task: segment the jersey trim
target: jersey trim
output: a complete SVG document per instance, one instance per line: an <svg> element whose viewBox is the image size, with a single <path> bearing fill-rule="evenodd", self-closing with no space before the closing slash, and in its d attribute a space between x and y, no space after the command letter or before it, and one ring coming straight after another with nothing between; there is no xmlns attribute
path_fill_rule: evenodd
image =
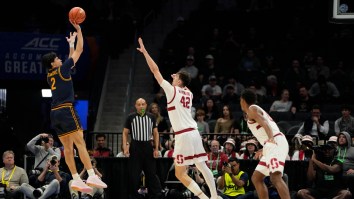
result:
<svg viewBox="0 0 354 199"><path fill-rule="evenodd" d="M187 160L197 158L205 156L207 156L207 154L206 153L202 153L200 154L196 154L192 156L188 156L183 159Z"/></svg>
<svg viewBox="0 0 354 199"><path fill-rule="evenodd" d="M63 77L60 69L61 67L58 68L58 73L60 78L65 81L70 81L71 79L71 77L67 78L65 78Z"/></svg>
<svg viewBox="0 0 354 199"><path fill-rule="evenodd" d="M176 95L176 87L174 85L174 94L172 98L167 104L173 103L172 102L174 99Z"/></svg>
<svg viewBox="0 0 354 199"><path fill-rule="evenodd" d="M176 107L174 106L170 107L169 108L168 106L167 111L171 111L176 109Z"/></svg>
<svg viewBox="0 0 354 199"><path fill-rule="evenodd" d="M195 130L194 128L186 128L188 129L179 130L181 131L177 131L173 134L177 135L180 134L187 132L189 132Z"/></svg>

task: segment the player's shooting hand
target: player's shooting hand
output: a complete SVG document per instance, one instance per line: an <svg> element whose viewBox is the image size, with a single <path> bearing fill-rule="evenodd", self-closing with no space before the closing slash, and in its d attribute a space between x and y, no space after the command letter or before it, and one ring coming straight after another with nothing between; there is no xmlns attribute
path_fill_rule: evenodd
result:
<svg viewBox="0 0 354 199"><path fill-rule="evenodd" d="M137 48L137 50L144 54L145 53L147 52L144 46L143 41L141 37L138 38L139 46L141 46Z"/></svg>
<svg viewBox="0 0 354 199"><path fill-rule="evenodd" d="M76 30L80 30L82 28L79 26L80 25L75 22L76 21L69 20L72 25L73 25Z"/></svg>

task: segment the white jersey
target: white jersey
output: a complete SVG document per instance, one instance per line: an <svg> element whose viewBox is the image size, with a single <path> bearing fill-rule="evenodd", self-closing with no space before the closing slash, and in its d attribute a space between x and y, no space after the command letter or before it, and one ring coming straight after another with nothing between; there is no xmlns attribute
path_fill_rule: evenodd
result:
<svg viewBox="0 0 354 199"><path fill-rule="evenodd" d="M252 133L257 139L262 146L269 138L265 130L259 123L252 120L248 120L248 126ZM279 134L280 132L280 131L277 125L269 115L269 114L260 107L256 105L252 105L249 107L254 106L255 106L259 108L262 112L269 124L272 132L273 134L273 136Z"/></svg>
<svg viewBox="0 0 354 199"><path fill-rule="evenodd" d="M170 83L165 80L159 85L164 89L167 99L167 108L170 121L174 132L178 132L182 130L189 129L197 129L197 122L193 119L191 110L192 106L193 95L191 91L186 88L181 88L176 86L172 86Z"/></svg>

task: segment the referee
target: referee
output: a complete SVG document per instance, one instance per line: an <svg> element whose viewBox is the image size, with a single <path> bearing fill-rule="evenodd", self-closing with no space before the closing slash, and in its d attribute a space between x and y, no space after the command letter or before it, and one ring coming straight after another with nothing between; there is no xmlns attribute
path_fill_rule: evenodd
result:
<svg viewBox="0 0 354 199"><path fill-rule="evenodd" d="M158 148L159 144L159 136L156 124L156 118L151 114L145 112L147 104L144 98L137 99L135 104L136 112L130 114L127 118L124 125L123 132L123 150L125 157L129 157L129 161L130 175L130 199L142 198L138 193L138 189L140 188L140 175L143 170L147 181L148 192L151 198L156 199L161 198L161 191L162 191L160 182L156 174L156 162L155 158L157 158L159 154ZM128 133L131 133L131 142L130 147L127 147L128 141ZM154 149L150 141L153 136L153 139L155 148Z"/></svg>

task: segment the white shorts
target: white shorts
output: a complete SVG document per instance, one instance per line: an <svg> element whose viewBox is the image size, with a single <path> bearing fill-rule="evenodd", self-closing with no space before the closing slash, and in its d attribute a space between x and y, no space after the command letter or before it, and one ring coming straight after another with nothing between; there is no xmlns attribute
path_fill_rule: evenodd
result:
<svg viewBox="0 0 354 199"><path fill-rule="evenodd" d="M173 156L175 164L179 166L188 165L192 165L199 162L207 161L208 159L207 155L203 146L202 140L198 130L192 130L187 132L186 132L176 135L175 136L175 144Z"/></svg>
<svg viewBox="0 0 354 199"><path fill-rule="evenodd" d="M263 155L260 160L260 161L255 170L256 170L260 172L266 176L270 176L268 175L277 171L283 173L285 164L285 161L289 151L289 146L286 137L282 134L275 137L274 138L274 139L277 144L272 143L268 142L263 146Z"/></svg>

